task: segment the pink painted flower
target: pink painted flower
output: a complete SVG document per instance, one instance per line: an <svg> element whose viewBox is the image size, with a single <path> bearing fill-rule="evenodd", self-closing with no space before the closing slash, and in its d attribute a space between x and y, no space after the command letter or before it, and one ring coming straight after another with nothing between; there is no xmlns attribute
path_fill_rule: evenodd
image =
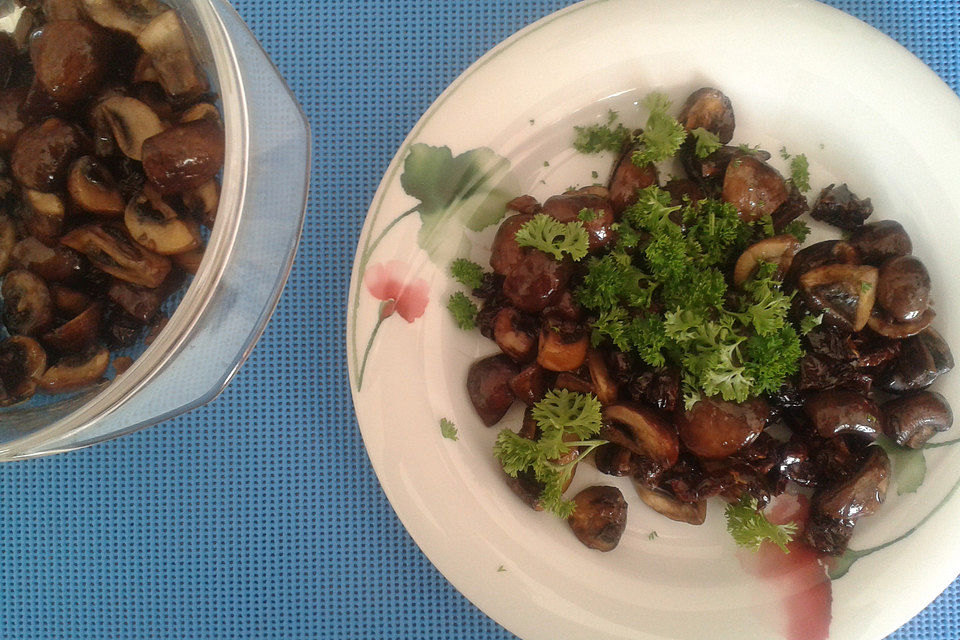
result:
<svg viewBox="0 0 960 640"><path fill-rule="evenodd" d="M372 265L367 271L364 278L368 291L377 299L383 301L380 318L384 319L396 312L407 322L412 322L423 315L429 300L429 284L421 278L408 278L409 267L401 261L391 261L384 264Z"/></svg>

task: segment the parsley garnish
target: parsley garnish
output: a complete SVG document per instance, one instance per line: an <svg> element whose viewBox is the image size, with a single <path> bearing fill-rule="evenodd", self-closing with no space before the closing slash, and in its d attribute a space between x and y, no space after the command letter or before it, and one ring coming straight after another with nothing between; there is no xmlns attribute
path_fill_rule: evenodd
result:
<svg viewBox="0 0 960 640"><path fill-rule="evenodd" d="M618 115L615 111L609 110L606 123L574 127L576 135L572 146L581 153L592 154L608 151L619 152L631 136L631 131L618 122Z"/></svg>
<svg viewBox="0 0 960 640"><path fill-rule="evenodd" d="M598 214L595 210L587 208L583 208L578 214L578 219L583 222L590 222L598 218Z"/></svg>
<svg viewBox="0 0 960 640"><path fill-rule="evenodd" d="M795 237L799 242L803 243L811 231L806 222L798 219L789 223L783 228L782 233L789 234Z"/></svg>
<svg viewBox="0 0 960 640"><path fill-rule="evenodd" d="M605 440L592 439L602 427L601 404L594 396L561 389L555 389L547 392L542 400L533 406L532 416L536 421L541 435L536 441L524 438L508 429L502 430L498 435L494 448L494 453L508 475L515 477L522 472L532 472L537 481L544 486L539 499L541 506L561 518L568 518L575 510L575 502L563 498L564 485L573 472L579 460L599 445L606 444ZM555 461L568 454L574 449L583 447L578 457L563 465Z"/></svg>
<svg viewBox="0 0 960 640"><path fill-rule="evenodd" d="M640 166L669 159L675 155L686 138L686 132L683 126L674 118L667 113L672 103L664 94L656 93L650 93L640 104L650 111L645 127L639 137L640 147L632 154L632 160L635 165Z"/></svg>
<svg viewBox="0 0 960 640"><path fill-rule="evenodd" d="M441 433L443 437L454 441L458 441L458 430L453 422L446 418L440 418L440 425Z"/></svg>
<svg viewBox="0 0 960 640"><path fill-rule="evenodd" d="M717 135L701 127L697 127L690 132L696 140L695 149L696 156L702 159L719 149L722 145Z"/></svg>
<svg viewBox="0 0 960 640"><path fill-rule="evenodd" d="M480 265L465 258L458 258L451 263L450 268L451 275L460 283L471 290L481 288L484 271Z"/></svg>
<svg viewBox="0 0 960 640"><path fill-rule="evenodd" d="M655 531L651 531L651 532L648 536L648 540L654 540L658 537L658 533Z"/></svg>
<svg viewBox="0 0 960 640"><path fill-rule="evenodd" d="M450 296L447 305L447 309L451 312L458 327L463 330L471 330L476 327L476 321L479 310L476 304L462 292L456 292Z"/></svg>
<svg viewBox="0 0 960 640"><path fill-rule="evenodd" d="M793 539L798 527L794 522L782 525L773 525L759 509L757 499L743 494L738 502L727 506L725 512L726 523L727 529L738 545L755 551L759 549L764 541L772 542L782 549L785 553L789 553L787 546Z"/></svg>
<svg viewBox="0 0 960 640"><path fill-rule="evenodd" d="M791 179L792 183L796 186L799 191L806 192L810 190L809 162L804 154L798 154L792 158L790 163Z"/></svg>
<svg viewBox="0 0 960 640"><path fill-rule="evenodd" d="M800 331L802 335L807 335L814 329L822 324L823 318L822 312L819 316L815 316L808 314L803 317L800 322Z"/></svg>
<svg viewBox="0 0 960 640"><path fill-rule="evenodd" d="M563 223L545 214L537 214L529 221L520 227L515 236L517 244L537 249L551 255L558 260L562 259L564 254L570 255L573 260L578 261L587 255L589 244L589 236L580 221L575 221Z"/></svg>

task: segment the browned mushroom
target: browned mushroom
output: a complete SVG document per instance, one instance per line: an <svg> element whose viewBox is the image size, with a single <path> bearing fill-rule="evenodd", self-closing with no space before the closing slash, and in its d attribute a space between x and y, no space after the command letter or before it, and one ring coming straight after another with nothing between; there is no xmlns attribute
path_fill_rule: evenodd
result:
<svg viewBox="0 0 960 640"><path fill-rule="evenodd" d="M836 519L849 519L853 520L876 513L884 501L891 471L889 458L884 450L877 446L872 446L866 460L858 471L848 479L837 486L821 491L814 499L813 511L825 516Z"/></svg>
<svg viewBox="0 0 960 640"><path fill-rule="evenodd" d="M56 101L65 104L73 104L87 97L96 91L104 75L110 54L106 49L107 37L94 23L77 20L53 20L46 23L31 41L31 53L37 80L42 89Z"/></svg>
<svg viewBox="0 0 960 640"><path fill-rule="evenodd" d="M125 203L117 182L103 164L99 163L92 156L83 156L75 161L70 168L67 180L67 189L73 202L84 211L98 215L111 216L120 215L124 211Z"/></svg>
<svg viewBox="0 0 960 640"><path fill-rule="evenodd" d="M634 164L632 160L634 148L629 146L621 153L612 171L608 187L609 199L614 212L619 215L628 207L637 202L639 190L658 184L659 178L656 166L652 163L641 166Z"/></svg>
<svg viewBox="0 0 960 640"><path fill-rule="evenodd" d="M71 317L79 314L90 305L92 301L90 297L83 293L61 285L53 284L49 286L54 307L60 314Z"/></svg>
<svg viewBox="0 0 960 640"><path fill-rule="evenodd" d="M188 212L195 218L208 227L212 227L215 221L220 199L220 188L217 180L211 180L199 187L181 194L182 201Z"/></svg>
<svg viewBox="0 0 960 640"><path fill-rule="evenodd" d="M41 7L44 15L48 21L63 20L84 20L86 16L80 4L80 0L41 0Z"/></svg>
<svg viewBox="0 0 960 640"><path fill-rule="evenodd" d="M192 250L173 255L172 259L181 269L190 274L196 274L201 264L205 251L203 247L199 247Z"/></svg>
<svg viewBox="0 0 960 640"><path fill-rule="evenodd" d="M95 267L109 274L126 281L148 287L157 287L165 280L171 268L169 259L151 252L131 241L120 231L102 225L86 225L73 230L62 237L61 243L85 255Z"/></svg>
<svg viewBox="0 0 960 640"><path fill-rule="evenodd" d="M158 0L79 0L86 15L101 26L110 29L120 31L135 37L139 35L152 18L167 10L167 6Z"/></svg>
<svg viewBox="0 0 960 640"><path fill-rule="evenodd" d="M553 387L585 394L594 394L594 389L592 383L589 379L579 376L570 372L565 371L558 374Z"/></svg>
<svg viewBox="0 0 960 640"><path fill-rule="evenodd" d="M179 122L184 123L205 119L210 119L222 128L222 121L221 116L215 105L208 102L199 102L189 107L183 111L179 118Z"/></svg>
<svg viewBox="0 0 960 640"><path fill-rule="evenodd" d="M510 307L505 307L498 312L493 321L493 329L494 339L503 352L516 361L522 363L529 362L536 357L537 347L537 338L534 319L524 319L518 311Z"/></svg>
<svg viewBox="0 0 960 640"><path fill-rule="evenodd" d="M811 212L811 217L843 229L851 230L860 227L873 212L873 207L869 198L861 200L849 190L846 184L838 185L832 184L822 190Z"/></svg>
<svg viewBox="0 0 960 640"><path fill-rule="evenodd" d="M875 403L864 395L844 389L832 389L816 393L804 402L804 411L821 437L831 438L841 434L853 434L873 440L878 436L882 428L879 409Z"/></svg>
<svg viewBox="0 0 960 640"><path fill-rule="evenodd" d="M928 328L937 315L932 309L927 309L922 315L908 322L897 322L881 309L875 307L866 325L874 332L884 337L898 340L911 337L920 333Z"/></svg>
<svg viewBox="0 0 960 640"><path fill-rule="evenodd" d="M120 149L127 157L139 161L143 159L143 148L145 141L163 132L163 125L154 110L142 101L126 96L111 96L99 102L95 108L92 118L102 120L109 128L113 138Z"/></svg>
<svg viewBox="0 0 960 640"><path fill-rule="evenodd" d="M43 332L53 322L53 307L49 289L43 280L32 272L24 270L14 270L7 273L0 288L0 294L3 298L2 320L10 333L28 336L34 336Z"/></svg>
<svg viewBox="0 0 960 640"><path fill-rule="evenodd" d="M799 284L804 300L814 313L823 313L826 321L843 330L852 331L860 331L867 324L874 304L878 274L877 268L863 265L829 264L808 270L799 277Z"/></svg>
<svg viewBox="0 0 960 640"><path fill-rule="evenodd" d="M770 408L763 399L757 398L740 403L725 401L718 398L704 398L695 403L690 409L676 412L675 423L683 444L698 457L708 460L721 459L732 455L755 440L766 426L770 413Z"/></svg>
<svg viewBox="0 0 960 640"><path fill-rule="evenodd" d="M38 275L48 283L66 283L75 281L83 272L83 263L80 255L68 248L59 244L49 246L41 242L32 236L28 236L16 244L12 252L12 265L16 268L29 270Z"/></svg>
<svg viewBox="0 0 960 640"><path fill-rule="evenodd" d="M62 353L74 353L83 351L95 342L98 334L101 311L100 304L94 303L85 310L67 322L41 336L41 342L50 349Z"/></svg>
<svg viewBox="0 0 960 640"><path fill-rule="evenodd" d="M13 175L21 185L29 189L48 192L58 190L63 186L69 166L80 153L83 145L82 135L75 126L57 118L49 118L40 124L25 130L18 137L11 154L11 167Z"/></svg>
<svg viewBox="0 0 960 640"><path fill-rule="evenodd" d="M114 280L107 292L108 297L122 308L131 316L135 318L143 324L149 323L156 315L159 310L164 298L163 292L158 288L154 289L141 287L121 280Z"/></svg>
<svg viewBox="0 0 960 640"><path fill-rule="evenodd" d="M208 85L205 77L200 71L190 48L189 41L180 19L174 11L168 10L158 15L149 22L138 35L137 41L144 51L148 55L164 89L170 96L185 101L194 98L207 91Z"/></svg>
<svg viewBox="0 0 960 640"><path fill-rule="evenodd" d="M523 258L525 251L516 241L515 237L518 230L533 218L533 214L518 214L507 218L502 222L494 238L491 249L490 264L495 273L505 276L513 272Z"/></svg>
<svg viewBox="0 0 960 640"><path fill-rule="evenodd" d="M5 407L25 401L34 395L39 381L46 368L47 359L45 351L35 340L24 336L14 336L0 342L0 407Z"/></svg>
<svg viewBox="0 0 960 640"><path fill-rule="evenodd" d="M817 552L831 556L840 556L846 551L849 541L852 536L856 522L855 520L830 518L817 513L812 513L804 529L802 540Z"/></svg>
<svg viewBox="0 0 960 640"><path fill-rule="evenodd" d="M511 271L507 274L502 287L502 291L512 305L522 311L537 313L556 302L564 290L571 275L571 267L569 261L557 261L547 254L535 249L527 249L522 255Z"/></svg>
<svg viewBox="0 0 960 640"><path fill-rule="evenodd" d="M66 215L66 208L64 202L57 194L40 192L30 189L24 189L22 193L23 199L23 206L21 210L21 217L29 233L45 241L55 241L62 231Z"/></svg>
<svg viewBox="0 0 960 640"><path fill-rule="evenodd" d="M510 379L509 384L511 390L519 400L530 406L541 400L548 389L546 371L536 363L526 365L517 375Z"/></svg>
<svg viewBox="0 0 960 640"><path fill-rule="evenodd" d="M19 135L26 125L19 112L20 106L24 101L28 90L22 87L6 89L0 89L0 150L5 152L12 149Z"/></svg>
<svg viewBox="0 0 960 640"><path fill-rule="evenodd" d="M651 489L638 479L634 479L634 486L640 498L648 507L672 520L693 525L701 525L705 521L706 511L706 501L701 501L690 503L682 502L675 497L659 489Z"/></svg>
<svg viewBox="0 0 960 640"><path fill-rule="evenodd" d="M500 421L516 398L510 388L510 380L520 372L518 367L507 355L499 354L479 360L472 364L468 372L467 381L467 391L473 405L484 424L490 427Z"/></svg>
<svg viewBox="0 0 960 640"><path fill-rule="evenodd" d="M859 256L852 246L842 241L834 240L829 240L812 244L798 251L795 255L790 267L785 276L785 284L795 287L800 276L812 269L829 264L860 264Z"/></svg>
<svg viewBox="0 0 960 640"><path fill-rule="evenodd" d="M610 443L600 446L595 450L593 460L598 471L605 474L618 477L625 477L634 476L642 472L641 467L638 463L638 456L624 447Z"/></svg>
<svg viewBox="0 0 960 640"><path fill-rule="evenodd" d="M182 218L160 198L151 198L144 192L132 198L125 209L124 222L129 234L137 243L158 254L167 255L182 253L199 247L201 241L197 225L191 220Z"/></svg>
<svg viewBox="0 0 960 640"><path fill-rule="evenodd" d="M604 408L604 418L608 425L601 431L601 437L626 448L636 454L652 461L659 470L668 469L675 464L679 456L679 443L675 428L662 416L654 410L635 403L617 403Z"/></svg>
<svg viewBox="0 0 960 640"><path fill-rule="evenodd" d="M592 486L581 491L572 499L576 506L572 515L568 518L568 522L576 537L587 547L605 552L613 550L618 544L626 525L627 503L619 489L609 486Z"/></svg>
<svg viewBox="0 0 960 640"><path fill-rule="evenodd" d="M557 323L545 322L541 329L537 349L537 363L547 370L559 372L575 370L582 366L585 361L589 344L589 337L580 326L570 322L563 322Z"/></svg>
<svg viewBox="0 0 960 640"><path fill-rule="evenodd" d="M143 145L143 169L148 179L164 194L181 193L201 187L216 176L223 166L225 149L224 132L218 124L208 118L174 126L146 140Z"/></svg>
<svg viewBox="0 0 960 640"><path fill-rule="evenodd" d="M689 132L697 128L702 128L718 136L720 142L725 145L732 139L735 126L735 116L731 102L728 97L719 90L709 87L704 87L693 92L687 99L681 108L678 120L684 127Z"/></svg>
<svg viewBox="0 0 960 640"><path fill-rule="evenodd" d="M891 258L884 262L879 269L876 301L894 320L901 323L914 321L928 309L931 284L929 273L921 261L915 257L910 255Z"/></svg>
<svg viewBox="0 0 960 640"><path fill-rule="evenodd" d="M921 390L932 384L937 378L953 368L954 360L949 348L941 336L932 329L928 329L917 335L905 340L897 358L885 369L879 378L880 388L890 393L902 394Z"/></svg>
<svg viewBox="0 0 960 640"><path fill-rule="evenodd" d="M110 363L109 352L104 346L92 348L85 352L64 357L46 371L40 379L39 386L42 391L49 394L56 394L68 392L94 384L101 380Z"/></svg>
<svg viewBox="0 0 960 640"><path fill-rule="evenodd" d="M587 355L587 364L592 383L593 391L599 401L604 405L611 404L617 400L619 388L616 382L611 376L602 353L596 350L590 349Z"/></svg>
<svg viewBox="0 0 960 640"><path fill-rule="evenodd" d="M948 430L953 425L953 415L951 407L944 397L937 393L922 391L890 400L882 406L884 432L902 446L918 449L923 447L929 439L938 433Z"/></svg>
<svg viewBox="0 0 960 640"><path fill-rule="evenodd" d="M783 274L788 271L800 244L794 236L785 234L764 239L752 245L745 250L738 259L734 268L733 279L735 285L742 286L757 270L760 262L772 262L778 264L778 273Z"/></svg>
<svg viewBox="0 0 960 640"><path fill-rule="evenodd" d="M579 221L589 234L589 251L595 251L607 245L613 238L611 226L615 221L613 206L607 198L578 191L552 197L545 201L542 208L543 213L565 223ZM585 211L589 212L588 219L584 220L580 218L580 214Z"/></svg>
<svg viewBox="0 0 960 640"><path fill-rule="evenodd" d="M723 201L733 204L745 222L751 222L772 214L787 200L789 194L783 177L772 167L750 154L739 154L727 166L724 178L721 197Z"/></svg>
<svg viewBox="0 0 960 640"><path fill-rule="evenodd" d="M873 265L878 266L887 260L894 257L908 255L912 252L912 242L901 224L891 219L863 225L852 232L847 240L858 252L863 262Z"/></svg>

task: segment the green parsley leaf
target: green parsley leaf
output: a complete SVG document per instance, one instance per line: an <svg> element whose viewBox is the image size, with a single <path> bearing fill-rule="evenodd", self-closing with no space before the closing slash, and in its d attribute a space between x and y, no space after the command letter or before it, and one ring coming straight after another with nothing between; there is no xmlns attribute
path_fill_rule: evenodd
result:
<svg viewBox="0 0 960 640"><path fill-rule="evenodd" d="M780 150L779 151L780 155L784 160L788 160L792 157L791 155L787 150L785 146L781 146Z"/></svg>
<svg viewBox="0 0 960 640"><path fill-rule="evenodd" d="M569 254L574 261L578 261L587 255L589 247L589 236L579 220L566 223L561 222L545 214L537 214L529 221L520 227L515 236L517 244L537 249L553 256L556 260L561 260L564 254Z"/></svg>
<svg viewBox="0 0 960 640"><path fill-rule="evenodd" d="M458 441L458 430L453 422L446 418L441 418L440 423L441 433L443 437L454 441Z"/></svg>
<svg viewBox="0 0 960 640"><path fill-rule="evenodd" d="M654 540L658 537L658 533L655 531L651 531L649 535L648 536L648 540Z"/></svg>
<svg viewBox="0 0 960 640"><path fill-rule="evenodd" d="M456 292L450 296L447 305L448 310L451 312L458 327L463 330L471 330L475 328L477 317L479 310L476 304L462 292Z"/></svg>
<svg viewBox="0 0 960 640"><path fill-rule="evenodd" d="M705 158L720 148L722 145L717 135L701 127L697 127L690 132L696 140L695 149L696 156L701 159Z"/></svg>
<svg viewBox="0 0 960 640"><path fill-rule="evenodd" d="M471 290L477 289L481 287L484 274L484 270L480 265L465 258L458 258L451 263L450 267L450 271L454 279Z"/></svg>
<svg viewBox="0 0 960 640"><path fill-rule="evenodd" d="M790 165L791 176L791 180L798 190L805 193L810 190L809 162L804 154L798 154L792 158Z"/></svg>
<svg viewBox="0 0 960 640"><path fill-rule="evenodd" d="M619 152L631 137L631 131L618 122L618 115L615 111L609 110L607 119L607 123L573 127L576 135L572 146L581 153L592 154L608 151Z"/></svg>
<svg viewBox="0 0 960 640"><path fill-rule="evenodd" d="M750 146L750 145L743 143L738 146L738 150L742 153L750 155L757 155L761 150L759 145Z"/></svg>
<svg viewBox="0 0 960 640"><path fill-rule="evenodd" d="M803 243L806 239L811 231L810 228L805 221L797 219L789 223L783 228L782 233L788 234L794 236L799 242Z"/></svg>
<svg viewBox="0 0 960 640"><path fill-rule="evenodd" d="M640 166L669 159L675 155L686 138L686 132L683 126L674 118L667 113L672 103L665 95L658 93L650 93L640 104L650 111L645 127L639 137L640 147L633 153L632 160L635 165Z"/></svg>
<svg viewBox="0 0 960 640"><path fill-rule="evenodd" d="M802 335L807 335L815 328L821 325L823 320L823 313L819 314L821 315L815 316L808 314L803 317L800 322L800 331Z"/></svg>
<svg viewBox="0 0 960 640"><path fill-rule="evenodd" d="M759 550L763 542L768 541L779 546L784 553L789 553L787 546L794 538L798 528L795 523L780 525L773 525L759 509L757 499L743 494L738 503L730 504L726 507L725 514L727 529L738 545L755 551Z"/></svg>
<svg viewBox="0 0 960 640"><path fill-rule="evenodd" d="M590 222L595 220L599 217L597 211L589 208L583 208L578 214L578 219L583 222Z"/></svg>
<svg viewBox="0 0 960 640"><path fill-rule="evenodd" d="M564 485L575 469L578 462L596 447L606 444L606 440L590 439L598 433L602 427L601 406L595 396L559 389L555 389L547 392L542 400L533 406L532 415L537 422L540 434L537 440L524 438L508 429L502 430L498 435L494 448L494 454L507 474L514 477L521 473L532 473L534 477L543 487L539 500L540 505L546 510L562 518L568 518L575 509L575 502L563 498ZM579 456L566 463L556 462L577 448L581 448Z"/></svg>
<svg viewBox="0 0 960 640"><path fill-rule="evenodd" d="M506 572L507 570L504 565L499 565L498 569L496 570L499 572Z"/></svg>
<svg viewBox="0 0 960 640"><path fill-rule="evenodd" d="M591 177L594 179L598 179L599 177L599 172L595 170L591 171Z"/></svg>

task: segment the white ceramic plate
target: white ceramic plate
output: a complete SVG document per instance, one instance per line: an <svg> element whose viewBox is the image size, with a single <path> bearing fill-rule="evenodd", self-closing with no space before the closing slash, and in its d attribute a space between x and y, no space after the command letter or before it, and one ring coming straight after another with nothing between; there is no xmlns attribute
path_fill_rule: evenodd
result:
<svg viewBox="0 0 960 640"><path fill-rule="evenodd" d="M632 102L657 89L679 102L693 89L711 84L731 96L738 120L734 141L805 153L811 159L813 194L837 177L874 202L877 218L895 218L904 224L932 275L939 315L936 326L953 345L960 344L960 322L948 301L960 299L960 282L951 275L960 247L956 160L960 155L960 101L928 68L893 41L851 17L816 2L795 0L597 0L572 6L521 31L477 61L438 98L400 148L380 186L363 229L349 298L348 349L355 406L366 447L386 494L409 532L439 570L483 611L524 639L753 639L790 637L784 605L799 602L790 593L808 588L799 569L784 567L778 580L752 578L724 528L720 505L711 505L705 526L674 524L643 506L626 483L620 483L630 505L627 529L617 550L605 555L583 547L557 518L527 509L508 489L490 452L497 430L484 428L465 398L464 379L470 362L497 349L477 334L457 330L443 305L456 286L446 274L450 258L465 255L485 264L495 226L476 232L501 214L504 201L524 192L542 199L571 185L606 180L611 158L579 156L570 149L573 125L598 121L613 107L631 124L641 124ZM930 603L960 572L960 545L954 544L960 499L953 499L960 470L960 446L925 450L928 473L918 492L899 495L892 489L882 513L861 523L850 547L864 552L897 541L858 559L845 576L832 581L833 615L830 638L863 640L883 638ZM441 438L439 420L446 417L458 425L459 441ZM955 406L960 399L953 374L938 384ZM520 412L517 408L499 425L517 428ZM573 489L597 479L584 469Z"/></svg>

